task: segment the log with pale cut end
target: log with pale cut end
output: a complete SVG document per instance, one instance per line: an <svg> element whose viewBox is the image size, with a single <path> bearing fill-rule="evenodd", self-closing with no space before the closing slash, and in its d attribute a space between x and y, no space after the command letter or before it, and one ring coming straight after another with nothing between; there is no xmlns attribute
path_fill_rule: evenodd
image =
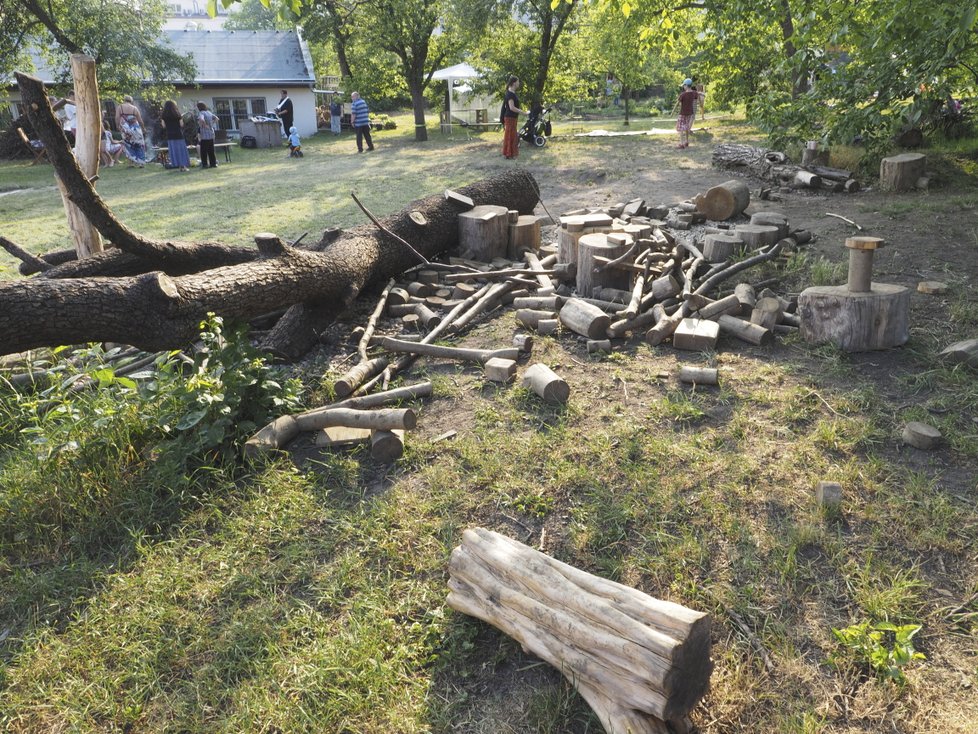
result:
<svg viewBox="0 0 978 734"><path fill-rule="evenodd" d="M740 311L741 307L741 303L736 294L732 294L720 299L709 303L701 307L697 311L697 317L701 319L715 319L724 314L737 315Z"/></svg>
<svg viewBox="0 0 978 734"><path fill-rule="evenodd" d="M520 353L528 354L532 352L533 344L533 339L532 335L524 334L517 334L513 336L512 346L518 349Z"/></svg>
<svg viewBox="0 0 978 734"><path fill-rule="evenodd" d="M560 328L560 322L558 318L553 318L549 319L542 319L537 322L536 330L539 334L544 336L556 334Z"/></svg>
<svg viewBox="0 0 978 734"><path fill-rule="evenodd" d="M694 200L697 210L710 220L719 221L729 219L742 213L750 203L750 192L748 186L741 180L730 180L712 188L703 194L697 196Z"/></svg>
<svg viewBox="0 0 978 734"><path fill-rule="evenodd" d="M717 322L722 332L754 345L765 346L771 344L774 339L774 334L769 330L761 326L730 315L721 315Z"/></svg>
<svg viewBox="0 0 978 734"><path fill-rule="evenodd" d="M541 229L538 217L531 215L520 215L516 212L516 222L510 222L508 226L509 232L507 251L507 256L512 260L522 259L524 252L539 250L541 243ZM514 217L510 212L510 220Z"/></svg>
<svg viewBox="0 0 978 734"><path fill-rule="evenodd" d="M924 174L926 166L926 155L918 153L905 153L881 159L880 166L880 187L882 191L903 192L913 190L916 186L917 182Z"/></svg>
<svg viewBox="0 0 978 734"><path fill-rule="evenodd" d="M682 291L682 287L676 279L671 274L667 274L652 281L650 289L653 299L657 301L664 301L676 295Z"/></svg>
<svg viewBox="0 0 978 734"><path fill-rule="evenodd" d="M724 262L729 259L738 251L743 248L744 244L743 240L734 233L713 233L708 235L704 238L703 251L704 256L710 263L717 263Z"/></svg>
<svg viewBox="0 0 978 734"><path fill-rule="evenodd" d="M337 397L343 398L349 396L355 389L368 380L382 372L388 366L388 359L380 357L361 362L334 382L334 392Z"/></svg>
<svg viewBox="0 0 978 734"><path fill-rule="evenodd" d="M978 339L967 339L950 345L941 351L940 356L945 363L953 365L958 364L964 364L974 367L978 367Z"/></svg>
<svg viewBox="0 0 978 734"><path fill-rule="evenodd" d="M823 182L820 176L803 170L800 170L795 173L791 183L792 187L796 188L817 189L823 187Z"/></svg>
<svg viewBox="0 0 978 734"><path fill-rule="evenodd" d="M559 313L559 318L562 324L572 331L590 339L598 339L604 337L611 322L609 316L599 308L580 299L572 298L566 301Z"/></svg>
<svg viewBox="0 0 978 734"><path fill-rule="evenodd" d="M570 391L568 384L549 367L542 363L536 363L525 371L522 378L522 385L529 388L546 402L556 404L566 403L569 399Z"/></svg>
<svg viewBox="0 0 978 734"><path fill-rule="evenodd" d="M750 316L756 302L756 296L755 291L752 285L748 283L739 283L734 290L734 295L737 297L740 304L740 315L745 316Z"/></svg>
<svg viewBox="0 0 978 734"><path fill-rule="evenodd" d="M516 318L520 324L529 329L537 330L540 321L545 320L552 320L557 318L558 313L552 310L534 309L519 309L516 313Z"/></svg>
<svg viewBox="0 0 978 734"><path fill-rule="evenodd" d="M331 426L316 432L315 445L320 448L343 448L368 442L371 437L370 429L352 428L341 426Z"/></svg>
<svg viewBox="0 0 978 734"><path fill-rule="evenodd" d="M879 350L903 345L909 339L909 321L910 289L900 286L873 282L871 292L852 293L847 286L829 286L811 287L802 292L798 299L798 313L801 319L801 335L808 343L831 343L848 352Z"/></svg>
<svg viewBox="0 0 978 734"><path fill-rule="evenodd" d="M490 205L480 205L458 215L459 251L463 257L490 263L494 258L506 256L509 238L508 209L502 206Z"/></svg>
<svg viewBox="0 0 978 734"><path fill-rule="evenodd" d="M933 295L940 295L946 293L948 289L947 284L939 281L920 281L917 286L917 291L921 293Z"/></svg>
<svg viewBox="0 0 978 734"><path fill-rule="evenodd" d="M608 339L603 339L599 340L589 339L586 344L587 351L589 354L602 353L607 353L611 352L611 341Z"/></svg>
<svg viewBox="0 0 978 734"><path fill-rule="evenodd" d="M779 239L785 237L789 234L789 227L786 216L780 212L770 211L763 211L752 213L749 224L767 226L774 226L778 228L779 232Z"/></svg>
<svg viewBox="0 0 978 734"><path fill-rule="evenodd" d="M455 609L487 621L519 641L526 649L558 668L593 706L609 731L657 732L669 730L647 719L651 716L674 725L677 731L686 731L684 717L706 692L712 667L710 660L710 620L707 615L670 602L661 601L632 588L587 573L491 531L479 528L467 530L451 558L448 604Z"/></svg>
<svg viewBox="0 0 978 734"><path fill-rule="evenodd" d="M576 288L578 294L585 297L592 297L594 287L610 287L630 291L630 276L628 270L616 268L601 268L596 257L603 257L613 261L628 250L632 243L631 237L624 235L594 233L582 236L578 243L578 254Z"/></svg>
<svg viewBox="0 0 978 734"><path fill-rule="evenodd" d="M913 421L906 424L902 436L903 442L921 450L931 450L937 447L941 443L942 435L939 430L927 424L921 422Z"/></svg>
<svg viewBox="0 0 978 734"><path fill-rule="evenodd" d="M711 368L688 366L683 366L680 371L679 376L680 381L688 384L699 385L718 385L718 370L715 368Z"/></svg>
<svg viewBox="0 0 978 734"><path fill-rule="evenodd" d="M777 298L764 297L757 300L751 314L750 321L772 331L777 324L780 323L785 309Z"/></svg>
<svg viewBox="0 0 978 734"><path fill-rule="evenodd" d="M371 449L371 457L375 462L385 464L393 463L403 455L404 447L404 431L399 429L389 430L372 430L370 435Z"/></svg>

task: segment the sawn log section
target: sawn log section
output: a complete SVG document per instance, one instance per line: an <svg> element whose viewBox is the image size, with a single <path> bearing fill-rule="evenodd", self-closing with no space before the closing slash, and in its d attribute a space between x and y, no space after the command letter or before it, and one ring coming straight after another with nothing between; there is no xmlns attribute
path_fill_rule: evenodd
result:
<svg viewBox="0 0 978 734"><path fill-rule="evenodd" d="M488 622L519 641L524 648L558 668L590 704L608 731L648 734L667 731L664 720L683 732L685 716L706 692L712 667L710 659L710 617L672 602L659 601L635 589L588 574L497 533L481 528L465 530L461 544L451 555L448 603L452 608Z"/></svg>

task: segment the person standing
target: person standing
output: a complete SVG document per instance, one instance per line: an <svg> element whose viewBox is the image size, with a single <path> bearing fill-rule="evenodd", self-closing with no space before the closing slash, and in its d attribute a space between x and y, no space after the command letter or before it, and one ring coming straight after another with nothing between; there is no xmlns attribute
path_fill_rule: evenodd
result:
<svg viewBox="0 0 978 734"><path fill-rule="evenodd" d="M205 102L197 102L197 110L198 140L200 161L202 169L217 167L215 152L215 130L219 128L219 118L209 111Z"/></svg>
<svg viewBox="0 0 978 734"><path fill-rule="evenodd" d="M293 125L293 104L286 89L281 89L281 97L279 102L274 109L278 116L281 122L283 130L282 137L287 137L287 133Z"/></svg>
<svg viewBox="0 0 978 734"><path fill-rule="evenodd" d="M71 89L66 95L63 109L64 115L63 129L71 147L74 147L76 142L77 122L77 108L75 102L75 93Z"/></svg>
<svg viewBox="0 0 978 734"><path fill-rule="evenodd" d="M503 156L508 159L515 159L518 155L517 118L519 114L527 114L519 106L519 101L516 93L520 86L520 79L515 76L510 76L507 84L501 116L504 128L503 149Z"/></svg>
<svg viewBox="0 0 978 734"><path fill-rule="evenodd" d="M366 141L368 151L374 151L374 146L371 138L370 131L369 110L367 104L361 97L358 92L352 92L351 97L352 102L351 109L351 113L353 125L356 130L358 152L363 153L363 142Z"/></svg>
<svg viewBox="0 0 978 734"><path fill-rule="evenodd" d="M116 124L123 136L123 141L126 155L132 165L143 167L146 162L144 124L139 108L134 105L132 96L126 95L122 104L116 107Z"/></svg>
<svg viewBox="0 0 978 734"><path fill-rule="evenodd" d="M331 132L335 135L339 135L341 133L342 111L342 105L338 95L334 95L329 107L330 113Z"/></svg>
<svg viewBox="0 0 978 734"><path fill-rule="evenodd" d="M169 155L170 168L177 168L181 171L189 171L189 153L183 133L183 118L174 100L167 100L164 104L161 116L165 129Z"/></svg>
<svg viewBox="0 0 978 734"><path fill-rule="evenodd" d="M676 129L679 135L679 141L678 148L684 149L689 147L689 132L692 128L695 117L697 103L705 98L705 94L698 92L692 88L693 84L692 79L687 78L683 83L683 89L678 98L673 113L678 110L679 114L677 118Z"/></svg>

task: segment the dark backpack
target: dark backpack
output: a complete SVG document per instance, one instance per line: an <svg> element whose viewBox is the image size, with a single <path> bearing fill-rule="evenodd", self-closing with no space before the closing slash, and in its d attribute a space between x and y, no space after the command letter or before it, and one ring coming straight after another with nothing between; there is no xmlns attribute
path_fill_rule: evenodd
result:
<svg viewBox="0 0 978 734"><path fill-rule="evenodd" d="M500 125L504 124L505 113L506 109L506 100L504 100L501 107L499 121Z"/></svg>
<svg viewBox="0 0 978 734"><path fill-rule="evenodd" d="M254 136L246 135L241 137L241 144L240 142L242 148L257 148L257 140Z"/></svg>

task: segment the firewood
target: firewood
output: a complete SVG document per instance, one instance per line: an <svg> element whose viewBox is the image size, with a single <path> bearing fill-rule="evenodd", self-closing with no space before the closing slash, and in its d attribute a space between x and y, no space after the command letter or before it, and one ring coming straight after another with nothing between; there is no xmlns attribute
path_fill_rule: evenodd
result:
<svg viewBox="0 0 978 734"><path fill-rule="evenodd" d="M521 309L543 310L553 312L559 311L563 304L565 299L559 296L534 296L515 299L512 304L514 308Z"/></svg>
<svg viewBox="0 0 978 734"><path fill-rule="evenodd" d="M556 319L558 315L556 311L541 309L521 309L516 312L516 319L525 327L529 329L537 329L540 321L547 319Z"/></svg>
<svg viewBox="0 0 978 734"><path fill-rule="evenodd" d="M653 326L665 316L665 312L661 305L657 304L651 310L641 313L633 319L622 319L613 323L608 327L607 334L608 338L617 338L623 336L629 331L634 332L645 330Z"/></svg>
<svg viewBox="0 0 978 734"><path fill-rule="evenodd" d="M560 321L556 318L551 319L542 319L538 321L536 329L539 334L544 336L556 334L559 330L560 326Z"/></svg>
<svg viewBox="0 0 978 734"><path fill-rule="evenodd" d="M680 371L679 376L680 381L685 383L697 385L718 385L718 370L715 368L706 368L690 366L683 366Z"/></svg>
<svg viewBox="0 0 978 734"><path fill-rule="evenodd" d="M554 285L548 274L546 274L545 268L539 257L534 252L524 252L524 258L533 274L540 286L538 290L538 295L548 295L554 292ZM552 256L548 256L547 261L554 262L556 258L551 259Z"/></svg>
<svg viewBox="0 0 978 734"><path fill-rule="evenodd" d="M836 509L841 505L842 497L842 484L830 481L818 481L816 488L816 502L821 506L828 508Z"/></svg>
<svg viewBox="0 0 978 734"><path fill-rule="evenodd" d="M487 621L518 640L526 649L560 669L590 702L597 703L608 731L661 732L647 717L680 722L706 691L712 666L709 660L710 617L679 605L654 599L636 590L583 572L505 537L482 529L467 530L451 557L448 605L455 609Z"/></svg>
<svg viewBox="0 0 978 734"><path fill-rule="evenodd" d="M628 303L631 297L631 292L627 290L623 290L609 287L596 286L593 290L595 300L596 299L624 305Z"/></svg>
<svg viewBox="0 0 978 734"><path fill-rule="evenodd" d="M593 288L597 286L609 286L625 290L629 289L630 281L628 273L618 268L610 268L602 271L596 257L601 256L613 260L623 254L631 244L631 237L624 235L595 233L582 236L578 243L578 266L576 286L578 295L589 297L593 296Z"/></svg>
<svg viewBox="0 0 978 734"><path fill-rule="evenodd" d="M717 234L708 234L704 239L703 253L706 259L713 263L717 263L724 262L730 259L736 252L744 247L744 241L734 233L719 233Z"/></svg>
<svg viewBox="0 0 978 734"><path fill-rule="evenodd" d="M773 342L774 336L772 332L759 325L728 315L721 315L717 321L721 331L754 345L766 346Z"/></svg>
<svg viewBox="0 0 978 734"><path fill-rule="evenodd" d="M507 256L514 260L520 259L525 251L535 251L539 249L541 242L541 230L539 218L532 215L520 215L518 211L512 211L509 216ZM516 222L512 221L514 213L516 217Z"/></svg>
<svg viewBox="0 0 978 734"><path fill-rule="evenodd" d="M743 212L750 203L750 190L744 182L735 179L711 188L704 194L698 195L694 200L695 208L708 219L716 221L727 220Z"/></svg>
<svg viewBox="0 0 978 734"><path fill-rule="evenodd" d="M674 348L682 350L697 351L710 351L715 349L719 333L719 325L715 322L698 318L683 318L676 328L672 336L672 343Z"/></svg>
<svg viewBox="0 0 978 734"><path fill-rule="evenodd" d="M974 367L978 367L978 339L969 339L956 342L946 347L941 351L939 356L944 363L949 365L964 364Z"/></svg>
<svg viewBox="0 0 978 734"><path fill-rule="evenodd" d="M512 346L518 349L521 353L528 354L532 352L533 344L533 339L532 335L524 334L517 334L513 336Z"/></svg>
<svg viewBox="0 0 978 734"><path fill-rule="evenodd" d="M492 357L484 363L486 380L487 379L493 382L504 383L508 383L512 381L516 373L516 360L498 357Z"/></svg>
<svg viewBox="0 0 978 734"><path fill-rule="evenodd" d="M381 342L381 346L389 351L464 361L472 361L484 364L492 358L516 359L518 350L514 348L507 348L494 350L458 348L432 344L407 342L388 337Z"/></svg>
<svg viewBox="0 0 978 734"><path fill-rule="evenodd" d="M607 353L611 351L611 342L609 339L593 340L594 339L586 341L586 347L588 354L603 352Z"/></svg>
<svg viewBox="0 0 978 734"><path fill-rule="evenodd" d="M645 339L648 344L652 346L656 346L672 336L684 318L688 316L690 312L689 308L687 304L683 304L683 306L672 314L663 315L646 334Z"/></svg>
<svg viewBox="0 0 978 734"><path fill-rule="evenodd" d="M571 298L566 301L559 313L559 318L562 324L574 332L592 339L604 337L610 322L609 316L600 309L579 299Z"/></svg>
<svg viewBox="0 0 978 734"><path fill-rule="evenodd" d="M736 263L728 265L706 277L693 292L703 294L709 293L723 281L744 270L772 259L780 253L784 246L784 240L780 240L769 248L761 250L758 254Z"/></svg>
<svg viewBox="0 0 978 734"><path fill-rule="evenodd" d="M378 358L363 360L334 382L334 393L341 398L348 396L358 387L366 381L383 371L389 363L386 357L378 357Z"/></svg>
<svg viewBox="0 0 978 734"><path fill-rule="evenodd" d="M524 372L522 379L522 385L528 388L548 403L560 404L566 403L569 398L570 392L569 385L549 367L542 363L535 363Z"/></svg>
<svg viewBox="0 0 978 734"><path fill-rule="evenodd" d="M932 450L938 446L942 438L942 436L939 430L927 424L916 421L911 421L906 424L902 436L903 442L921 450Z"/></svg>
<svg viewBox="0 0 978 734"><path fill-rule="evenodd" d="M732 294L721 299L712 302L698 309L696 316L701 319L714 319L723 314L729 314L734 315L740 312L741 304L736 294Z"/></svg>
<svg viewBox="0 0 978 734"><path fill-rule="evenodd" d="M750 224L764 226L773 226L778 228L778 237L779 239L788 235L789 231L789 226L785 215L779 212L767 211L760 211L752 214L750 218Z"/></svg>
<svg viewBox="0 0 978 734"><path fill-rule="evenodd" d="M290 415L282 416L260 430L246 442L243 448L246 456L255 457L284 446L302 430L317 430L332 426L345 426L357 428L404 429L413 429L416 425L416 415L412 409L389 409L370 411L345 408L334 408L307 414L302 424L306 428L301 428L295 416Z"/></svg>
<svg viewBox="0 0 978 734"><path fill-rule="evenodd" d="M389 430L377 429L371 431L370 439L371 443L371 457L375 462L385 464L393 463L403 455L404 447L404 430Z"/></svg>
<svg viewBox="0 0 978 734"><path fill-rule="evenodd" d="M737 298L740 305L739 314L749 316L753 309L756 302L756 298L754 289L752 285L748 283L739 283L734 290L734 294Z"/></svg>
<svg viewBox="0 0 978 734"><path fill-rule="evenodd" d="M750 318L751 323L757 324L768 330L773 330L774 326L780 323L783 312L782 304L776 298L759 298L756 303Z"/></svg>
<svg viewBox="0 0 978 734"><path fill-rule="evenodd" d="M818 189L822 187L823 183L821 178L815 174L802 170L796 171L792 180L792 186L796 188Z"/></svg>
<svg viewBox="0 0 978 734"><path fill-rule="evenodd" d="M747 250L755 250L761 247L769 246L775 244L781 237L780 230L777 226L745 224L736 226L735 234L742 239Z"/></svg>

